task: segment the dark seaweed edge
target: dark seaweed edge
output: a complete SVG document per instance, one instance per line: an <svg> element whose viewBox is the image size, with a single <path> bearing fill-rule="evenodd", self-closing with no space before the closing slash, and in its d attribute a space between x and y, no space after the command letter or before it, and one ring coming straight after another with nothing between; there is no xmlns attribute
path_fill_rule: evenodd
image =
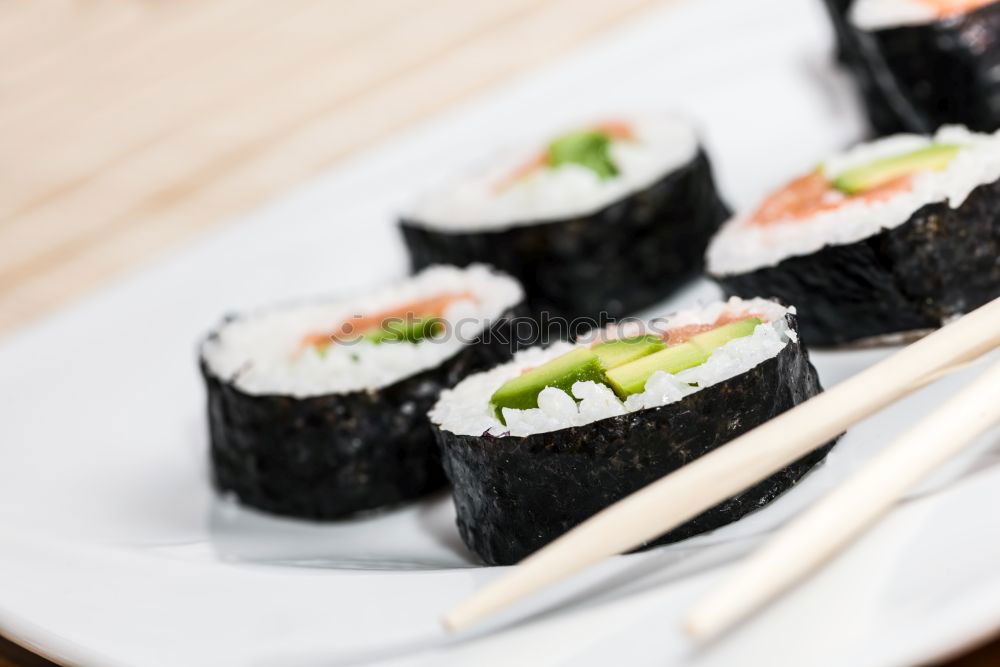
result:
<svg viewBox="0 0 1000 667"><path fill-rule="evenodd" d="M270 513L312 520L331 520L398 505L436 491L446 484L433 434L426 416L442 389L451 387L467 374L489 368L512 358L513 322L528 315L523 299L499 314L474 342L468 344L440 364L378 389L297 398L278 394L251 395L237 388L231 379L223 379L214 374L199 351L199 367L207 389L212 484L219 493L234 495L241 504ZM199 350L233 317L228 317L205 338Z"/></svg>
<svg viewBox="0 0 1000 667"><path fill-rule="evenodd" d="M966 313L1000 295L1000 180L975 187L959 208L953 208L945 201L923 205L903 224L852 243L826 246L812 253L785 258L776 265L742 273L712 276L729 296L765 296L797 305L804 340L810 345L830 346L937 328L953 317Z"/></svg>
<svg viewBox="0 0 1000 667"><path fill-rule="evenodd" d="M847 17L852 0L826 0L836 34L840 59L852 74L872 126L879 135L905 132L930 133L946 123L963 124L975 130L992 132L1000 127L1000 84L992 73L1000 64L1000 3L995 2L961 15L916 26L902 26L866 32L851 25Z"/></svg>
<svg viewBox="0 0 1000 667"><path fill-rule="evenodd" d="M597 318L602 312L617 319L659 302L704 270L703 257L708 241L731 212L718 195L707 155L700 148L693 159L650 184L594 212L567 219L514 224L504 228L479 231L445 231L405 216L398 222L415 272L434 264L446 263L462 266L483 261L515 277L524 285L532 314L566 318Z"/></svg>
<svg viewBox="0 0 1000 667"><path fill-rule="evenodd" d="M817 374L803 345L791 340L776 356L739 375L667 405L608 418L584 425L528 436L458 435L432 425L442 452L445 470L452 484L459 531L465 544L487 564L514 564L604 508L822 391ZM825 457L836 438L759 483L650 542L641 548L679 541L732 522L761 507L789 489ZM797 328L794 315L785 315L791 329Z"/></svg>

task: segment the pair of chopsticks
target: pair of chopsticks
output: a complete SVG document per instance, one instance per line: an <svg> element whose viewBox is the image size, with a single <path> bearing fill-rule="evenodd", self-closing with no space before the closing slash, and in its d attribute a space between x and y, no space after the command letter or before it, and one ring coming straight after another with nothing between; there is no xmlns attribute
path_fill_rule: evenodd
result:
<svg viewBox="0 0 1000 667"><path fill-rule="evenodd" d="M694 637L704 639L717 635L819 567L885 513L911 488L927 477L939 466L957 454L972 440L1000 420L1000 363L996 363L976 380L937 409L919 421L857 473L798 518L739 566L735 572L694 607L686 618L685 629Z"/></svg>
<svg viewBox="0 0 1000 667"><path fill-rule="evenodd" d="M826 391L608 507L519 563L513 570L454 607L442 619L447 630L464 630L523 598L608 557L638 547L787 466L855 424L914 391L1000 346L1000 297ZM823 563L888 509L908 489L1000 418L1000 368L999 364L915 426L845 484L796 521L734 572L731 578L696 605L684 626L696 638L707 638L722 631Z"/></svg>

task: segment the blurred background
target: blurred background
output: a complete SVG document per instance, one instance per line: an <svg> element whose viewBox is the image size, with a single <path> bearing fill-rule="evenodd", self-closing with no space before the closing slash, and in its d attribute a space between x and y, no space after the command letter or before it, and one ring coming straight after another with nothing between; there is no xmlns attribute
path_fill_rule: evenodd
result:
<svg viewBox="0 0 1000 667"><path fill-rule="evenodd" d="M385 136L525 70L556 57L628 17L667 0L121 0L0 0L0 335L67 302L181 240L243 212Z"/></svg>
<svg viewBox="0 0 1000 667"><path fill-rule="evenodd" d="M0 337L76 299L162 253L285 192L323 170L395 133L515 76L563 56L624 21L672 3L665 0L0 0ZM52 664L0 638L0 667ZM1000 644L994 643L948 664L966 667L1000 664Z"/></svg>

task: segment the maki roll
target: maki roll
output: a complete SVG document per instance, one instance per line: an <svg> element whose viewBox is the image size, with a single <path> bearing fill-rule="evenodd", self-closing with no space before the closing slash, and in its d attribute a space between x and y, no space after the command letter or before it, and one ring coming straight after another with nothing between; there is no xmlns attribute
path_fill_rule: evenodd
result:
<svg viewBox="0 0 1000 667"><path fill-rule="evenodd" d="M468 373L511 357L510 326L524 294L515 280L479 265L463 269L435 266L402 283L352 300L271 308L227 318L201 345L201 369L207 388L212 475L218 491L234 495L242 504L272 513L311 519L332 519L407 501L441 487L445 480L426 414L442 390Z"/></svg>
<svg viewBox="0 0 1000 667"><path fill-rule="evenodd" d="M944 127L932 137L898 135L856 147L833 158L769 196L756 210L728 221L708 250L708 269L728 294L742 296L762 294L800 305L802 334L809 345L831 345L854 342L888 342L921 334L1000 295L1000 135L977 134L960 127Z"/></svg>
<svg viewBox="0 0 1000 667"><path fill-rule="evenodd" d="M401 218L401 228L415 271L433 263L466 264L479 261L491 264L519 279L527 291L529 306L536 316L544 312L556 317L597 319L602 312L614 319L657 303L703 269L702 255L707 242L729 213L717 193L708 159L689 124L663 114L592 124L505 156L495 158L489 166L423 198Z"/></svg>
<svg viewBox="0 0 1000 667"><path fill-rule="evenodd" d="M590 342L564 343L518 352L513 361L467 378L441 396L430 415L453 488L459 530L466 545L488 564L513 564L611 504L820 392L818 377L797 337L794 310L763 299L733 299L635 326L620 326ZM685 523L645 546L680 540L727 524L766 504L792 486L826 455L832 441L749 489Z"/></svg>
<svg viewBox="0 0 1000 667"><path fill-rule="evenodd" d="M882 134L903 131L928 134L945 124L963 124L977 131L993 131L1000 128L1000 78L996 73L1000 60L1000 2L984 0L827 0L837 31L842 60L856 80L873 127Z"/></svg>

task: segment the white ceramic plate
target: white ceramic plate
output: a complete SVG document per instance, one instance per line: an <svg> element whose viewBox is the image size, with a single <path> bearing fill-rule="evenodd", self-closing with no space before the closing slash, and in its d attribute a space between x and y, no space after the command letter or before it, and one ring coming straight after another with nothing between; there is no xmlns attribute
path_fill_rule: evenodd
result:
<svg viewBox="0 0 1000 667"><path fill-rule="evenodd" d="M161 665L531 664L556 665L654 664L891 665L939 654L977 638L1000 624L1000 470L993 432L813 581L712 647L692 647L676 630L680 613L727 565L976 373L974 368L927 389L852 430L821 469L773 505L737 524L678 545L615 559L516 611L507 622L457 642L447 640L436 623L440 611L501 573L499 568L476 568L454 530L452 505L444 495L370 520L321 525L276 519L240 509L213 496L207 480L204 396L195 369L195 342L223 312L288 298L344 291L402 274L406 259L390 220L398 204L458 165L469 145L489 150L524 131L624 109L679 109L698 119L725 193L738 207L861 134L861 120L842 81L829 67L830 37L818 2L706 0L667 4L559 63L398 138L199 243L4 342L0 353L0 630L60 660L84 664ZM832 385L887 354L888 350L815 354L823 382ZM672 303L710 296L715 288L701 282Z"/></svg>

